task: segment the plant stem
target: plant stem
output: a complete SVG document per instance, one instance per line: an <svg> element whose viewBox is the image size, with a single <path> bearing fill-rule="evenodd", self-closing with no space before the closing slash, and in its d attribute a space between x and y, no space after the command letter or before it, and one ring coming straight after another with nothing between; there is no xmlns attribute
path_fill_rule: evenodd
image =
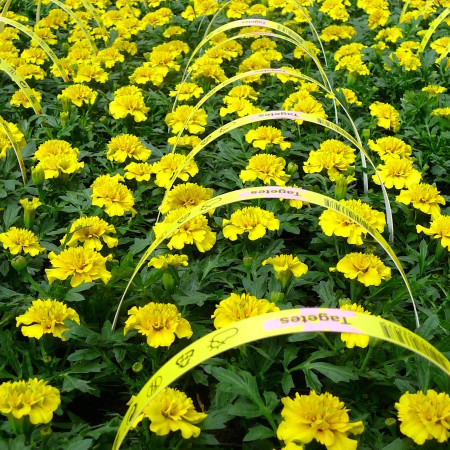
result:
<svg viewBox="0 0 450 450"><path fill-rule="evenodd" d="M366 354L364 359L360 370L363 371L366 367L370 357L373 350L373 348L369 343L369 348Z"/></svg>

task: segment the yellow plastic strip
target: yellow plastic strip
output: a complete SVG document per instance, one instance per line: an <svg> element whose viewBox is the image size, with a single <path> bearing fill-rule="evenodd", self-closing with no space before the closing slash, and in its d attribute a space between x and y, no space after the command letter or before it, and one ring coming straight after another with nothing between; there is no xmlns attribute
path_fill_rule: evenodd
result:
<svg viewBox="0 0 450 450"><path fill-rule="evenodd" d="M401 14L399 18L399 23L402 23L402 20L407 11L408 8L410 3L410 0L407 0L402 9Z"/></svg>
<svg viewBox="0 0 450 450"><path fill-rule="evenodd" d="M18 86L22 91L30 103L32 107L36 114L42 114L42 109L40 104L27 83L22 76L17 73L14 67L10 66L7 62L0 58L0 69L7 73L10 77Z"/></svg>
<svg viewBox="0 0 450 450"><path fill-rule="evenodd" d="M26 34L43 49L53 62L57 68L65 82L69 82L69 78L59 59L50 47L46 44L44 40L35 33L28 28L16 21L2 17L0 17L0 22L1 22L16 28Z"/></svg>
<svg viewBox="0 0 450 450"><path fill-rule="evenodd" d="M257 121L285 119L292 120L302 120L319 125L334 131L344 137L360 150L361 154L365 156L375 171L381 186L385 203L387 224L391 243L394 238L392 211L386 189L379 173L370 157L360 143L339 126L327 120L306 113L294 111L270 111L261 113L239 118L220 127L201 141L187 156L184 162L178 169L172 178L171 183L166 191L166 196L179 174L192 158L211 142L226 133L234 129Z"/></svg>
<svg viewBox="0 0 450 450"><path fill-rule="evenodd" d="M450 43L446 48L446 50L442 53L440 57L437 58L435 62L438 64L450 53Z"/></svg>
<svg viewBox="0 0 450 450"><path fill-rule="evenodd" d="M229 0L223 4L216 12L213 16L204 34L204 38L207 36L213 24L219 15L223 10L225 7L231 3L231 0ZM204 20L207 17L207 13L209 10L214 4L211 4L208 8L204 15L203 15L196 33L199 33ZM194 9L194 13L195 15L195 11Z"/></svg>
<svg viewBox="0 0 450 450"><path fill-rule="evenodd" d="M126 294L137 273L148 258L161 242L188 221L215 208L225 205L246 200L265 198L278 198L299 200L321 206L325 208L334 210L358 224L376 240L390 257L400 272L409 293L413 306L417 328L420 324L412 291L400 262L392 249L380 233L356 213L339 202L321 194L298 188L274 186L267 187L259 187L237 190L217 196L190 210L176 222L167 227L160 237L153 242L141 258L133 272L128 282L120 301L113 321L112 328L114 330L117 323L121 307Z"/></svg>
<svg viewBox="0 0 450 450"><path fill-rule="evenodd" d="M427 31L422 40L418 49L418 53L422 53L425 48L428 42L433 34L436 30L437 28L450 13L450 8L446 8L432 23L430 27Z"/></svg>
<svg viewBox="0 0 450 450"><path fill-rule="evenodd" d="M400 346L420 355L431 362L448 375L450 375L450 363L445 356L425 340L411 331L393 322L375 316L333 308L295 308L265 314L239 321L226 327L212 332L186 347L167 362L150 378L130 405L120 425L113 445L112 450L118 450L128 432L148 404L164 389L184 374L205 361L232 348L258 340L283 335L297 333L320 332L349 333L366 335L375 338Z"/></svg>
<svg viewBox="0 0 450 450"><path fill-rule="evenodd" d="M105 38L108 38L108 34L106 29L101 18L98 14L97 11L90 1L86 0L81 0L86 10L90 12L92 16L98 25L100 30L102 34Z"/></svg>
<svg viewBox="0 0 450 450"><path fill-rule="evenodd" d="M10 132L8 126L8 125L5 120L1 117L0 118L0 126L4 131L8 138L14 151L19 164L20 170L24 185L26 184L27 178L26 174L26 170L20 150L14 138Z"/></svg>
<svg viewBox="0 0 450 450"><path fill-rule="evenodd" d="M0 6L2 6L5 2L5 5L1 13L0 17L6 17L6 15L7 13L12 0L6 0L4 1L0 1ZM3 32L4 28L4 24L2 23L0 23L0 33Z"/></svg>

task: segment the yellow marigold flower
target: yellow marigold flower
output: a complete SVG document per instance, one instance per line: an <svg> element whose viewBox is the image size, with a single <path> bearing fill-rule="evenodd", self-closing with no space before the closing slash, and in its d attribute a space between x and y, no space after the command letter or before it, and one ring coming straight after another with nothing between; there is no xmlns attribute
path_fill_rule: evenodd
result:
<svg viewBox="0 0 450 450"><path fill-rule="evenodd" d="M30 200L26 198L19 201L19 202L22 206L26 212L35 212L38 207L42 205L42 204L39 199L40 198L34 197Z"/></svg>
<svg viewBox="0 0 450 450"><path fill-rule="evenodd" d="M327 119L327 114L326 114L322 104L310 95L304 97L303 101L299 101L294 104L291 109L294 111L301 112L315 116L320 118ZM295 120L300 126L303 122L303 120ZM282 107L286 110L287 108Z"/></svg>
<svg viewBox="0 0 450 450"><path fill-rule="evenodd" d="M399 47L393 54L395 55L398 61L398 64L402 67L407 71L415 71L419 67L421 67L421 62L419 57L414 51L409 48ZM389 56L392 61L394 59L391 53Z"/></svg>
<svg viewBox="0 0 450 450"><path fill-rule="evenodd" d="M435 109L431 112L431 116L437 116L446 118L450 118L450 107L446 107L444 108L439 108Z"/></svg>
<svg viewBox="0 0 450 450"><path fill-rule="evenodd" d="M149 112L150 108L146 107L144 101L139 97L133 96L121 96L116 98L110 103L109 108L109 112L115 119L119 119L124 118L128 115L133 115L135 122L142 122L148 119L146 115Z"/></svg>
<svg viewBox="0 0 450 450"><path fill-rule="evenodd" d="M420 172L413 168L413 161L408 159L402 159L390 158L385 160L384 165L379 165L377 169L380 176L387 189L395 188L398 189L408 188L413 185L419 183L422 177ZM372 178L376 184L381 185L377 175L373 175Z"/></svg>
<svg viewBox="0 0 450 450"><path fill-rule="evenodd" d="M321 215L319 219L319 223L324 233L328 236L334 235L348 238L347 241L349 244L362 245L363 241L361 237L362 235L366 236L367 232L360 226L352 220L347 218L343 215L336 211L330 210L326 210ZM386 224L384 213L374 210L367 204L363 203L359 200L341 200L340 202L357 214L380 232L383 232Z"/></svg>
<svg viewBox="0 0 450 450"><path fill-rule="evenodd" d="M15 124L10 122L5 121L9 132L11 133L14 140L20 149L26 146L25 138L23 134ZM0 159L5 158L8 149L11 148L11 143L3 128L4 127L0 127Z"/></svg>
<svg viewBox="0 0 450 450"><path fill-rule="evenodd" d="M191 77L193 81L200 77L204 78L208 80L212 80L215 84L220 83L226 80L227 78L223 69L217 62L214 58L211 58L207 56L202 56L202 64L198 64L198 60L194 63L193 67L193 71Z"/></svg>
<svg viewBox="0 0 450 450"><path fill-rule="evenodd" d="M201 141L201 140L198 136L190 135L186 135L184 134L178 139L178 143L177 140L177 136L171 136L168 140L169 145L174 146L177 141L177 146L195 148Z"/></svg>
<svg viewBox="0 0 450 450"><path fill-rule="evenodd" d="M165 388L162 392L157 395L146 407L141 415L135 425L144 417L150 419L150 431L159 436L163 436L176 431L180 431L184 439L189 439L192 437L198 437L201 431L199 427L195 425L201 422L207 417L206 413L196 411L192 399L186 396L186 394L176 389L170 388Z"/></svg>
<svg viewBox="0 0 450 450"><path fill-rule="evenodd" d="M291 145L289 142L285 142L283 137L281 131L271 126L261 126L257 128L252 130L251 130L246 134L245 138L248 143L252 143L253 147L265 150L267 145L271 147L274 145L279 145L281 150L285 150L291 147Z"/></svg>
<svg viewBox="0 0 450 450"><path fill-rule="evenodd" d="M156 175L155 185L168 189L171 179L178 170L179 167L185 162L186 156L175 153L171 153L162 157L160 161L153 164L153 171ZM198 172L198 167L193 159L191 159L178 176L182 181L188 181L189 177L195 176Z"/></svg>
<svg viewBox="0 0 450 450"><path fill-rule="evenodd" d="M98 206L105 209L105 212L110 216L122 216L129 210L133 217L136 213L134 207L134 199L130 190L124 185L119 182L124 180L118 173L113 177L109 174L108 174L97 177L92 184L92 192L91 197L93 206Z"/></svg>
<svg viewBox="0 0 450 450"><path fill-rule="evenodd" d="M28 99L25 95L22 90L21 91L20 89L15 92L11 98L10 103L12 106L16 106L17 107L22 106L27 109L32 108L32 106ZM32 88L31 89L31 90L33 94L38 101L39 103L42 99L41 93Z"/></svg>
<svg viewBox="0 0 450 450"><path fill-rule="evenodd" d="M280 221L276 219L273 212L267 211L257 207L245 207L237 210L231 215L230 220L226 219L223 220L223 236L233 241L237 240L237 236L246 232L248 232L248 238L251 240L255 240L264 236L267 228L272 231L280 229Z"/></svg>
<svg viewBox="0 0 450 450"><path fill-rule="evenodd" d="M382 280L387 280L391 278L391 269L383 264L383 263L378 256L372 254L356 253L350 253L341 258L336 267L330 267L330 271L338 271L344 274L345 277L351 279L356 279L367 287L370 286L379 286Z"/></svg>
<svg viewBox="0 0 450 450"><path fill-rule="evenodd" d="M179 26L170 26L163 32L163 36L166 38L170 38L173 36L178 36L184 34L186 31L187 30Z"/></svg>
<svg viewBox="0 0 450 450"><path fill-rule="evenodd" d="M158 67L142 66L136 68L133 73L129 78L130 82L136 84L145 84L149 82L156 86L158 86L162 84L166 75L167 75L168 71L167 69Z"/></svg>
<svg viewBox="0 0 450 450"><path fill-rule="evenodd" d="M24 325L20 329L24 336L40 339L45 334L51 334L55 337L59 338L64 341L68 339L62 334L70 328L64 325L64 320L74 320L79 326L80 322L79 316L75 310L69 307L60 301L48 299L43 300L39 299L32 302L32 306L28 308L26 312L16 318L16 326Z"/></svg>
<svg viewBox="0 0 450 450"><path fill-rule="evenodd" d="M230 90L225 98L244 98L252 100L257 100L259 96L259 92L255 91L255 89L248 85L239 85L234 87Z"/></svg>
<svg viewBox="0 0 450 450"><path fill-rule="evenodd" d="M160 208L161 214L166 214L170 211L183 207L190 209L195 207L207 200L209 200L213 195L213 190L194 183L186 183L177 185L168 192Z"/></svg>
<svg viewBox="0 0 450 450"><path fill-rule="evenodd" d="M187 101L194 97L195 98L199 98L202 93L204 92L202 87L199 86L195 83L187 82L183 84L177 84L174 89L169 93L170 97L174 97L179 96L177 98L178 102Z"/></svg>
<svg viewBox="0 0 450 450"><path fill-rule="evenodd" d="M365 348L369 345L369 340L370 340L369 336L363 334L345 333L341 333L340 338L345 344L347 348L352 348L356 347ZM345 310L352 311L365 314L367 315L371 315L371 313L365 310L362 306L355 304L347 304L340 306L340 310Z"/></svg>
<svg viewBox="0 0 450 450"><path fill-rule="evenodd" d="M249 163L246 168L246 170L242 170L239 176L243 183L256 180L257 178L263 181L264 184L269 184L273 181L277 185L284 186L291 176L287 174L284 171L286 163L284 159L270 154L257 154L250 158Z"/></svg>
<svg viewBox="0 0 450 450"><path fill-rule="evenodd" d="M72 277L70 281L70 286L75 287L85 282L90 282L99 279L107 284L111 277L111 273L106 270L106 262L112 259L112 255L104 257L99 253L91 249L87 249L83 247L69 247L57 255L53 251L48 255L53 268L45 270L49 283L52 284L56 279L63 280Z"/></svg>
<svg viewBox="0 0 450 450"><path fill-rule="evenodd" d="M228 5L226 16L231 19L239 19L245 14L248 7L247 3L243 1L239 0L232 0Z"/></svg>
<svg viewBox="0 0 450 450"><path fill-rule="evenodd" d="M100 83L104 83L108 81L108 73L103 69L98 61L90 60L91 61L84 62L78 65L76 76L72 79L76 83L90 82L93 80Z"/></svg>
<svg viewBox="0 0 450 450"><path fill-rule="evenodd" d="M46 249L39 244L38 237L30 230L13 226L6 232L0 234L0 241L5 249L9 249L10 253L14 255L21 253L30 254L30 256L36 256L40 253L45 251Z"/></svg>
<svg viewBox="0 0 450 450"><path fill-rule="evenodd" d="M247 58L239 65L238 74L243 73L249 71L270 68L270 61L263 57L259 54L253 54ZM243 80L245 83L260 82L261 75L255 75L246 78Z"/></svg>
<svg viewBox="0 0 450 450"><path fill-rule="evenodd" d="M115 227L96 216L92 216L90 217L82 217L74 221L71 226L68 233L60 240L61 244L70 247L75 247L80 243L87 249L99 251L103 248L102 240L110 249L118 245L118 239L109 235L116 233Z"/></svg>
<svg viewBox="0 0 450 450"><path fill-rule="evenodd" d="M413 439L416 444L422 445L429 440L435 439L440 443L446 442L450 435L449 427L450 419L450 396L445 393L438 393L430 388L425 395L421 390L414 394L407 392L400 397L399 402L395 404L398 414L398 418L401 423L400 430L403 434Z"/></svg>
<svg viewBox="0 0 450 450"><path fill-rule="evenodd" d="M450 44L450 36L444 36L431 43L430 46L438 55L442 55L446 50Z"/></svg>
<svg viewBox="0 0 450 450"><path fill-rule="evenodd" d="M445 201L443 197L439 195L439 192L436 187L425 183L410 185L407 190L403 190L396 198L396 201L408 205L412 203L413 207L427 214L431 214L432 219L440 215L440 208L439 204L445 205Z"/></svg>
<svg viewBox="0 0 450 450"><path fill-rule="evenodd" d="M157 269L164 269L170 266L176 269L180 266L188 266L188 256L183 254L179 255L168 254L166 255L161 255L157 257L153 257L148 264L149 267L153 267Z"/></svg>
<svg viewBox="0 0 450 450"><path fill-rule="evenodd" d="M175 341L175 335L179 338L190 338L193 333L189 322L183 318L175 305L150 302L150 303L142 307L133 307L128 312L129 317L125 323L124 334L125 336L129 330L135 330L147 337L147 344L152 347L157 348L161 346L168 347Z"/></svg>
<svg viewBox="0 0 450 450"><path fill-rule="evenodd" d="M154 27L158 26L162 26L168 24L173 16L172 10L168 8L160 8L160 9L150 12L144 16L141 20L147 25Z"/></svg>
<svg viewBox="0 0 450 450"><path fill-rule="evenodd" d="M288 397L282 398L283 408L281 415L283 419L277 430L277 438L286 442L300 441L306 445L314 439L331 450L356 450L357 442L348 438L348 434L360 434L365 430L362 421L350 423L350 419L344 404L338 398L327 392L319 395L312 390L309 395L300 395L296 392L294 400Z"/></svg>
<svg viewBox="0 0 450 450"><path fill-rule="evenodd" d="M375 141L369 139L368 144L371 150L377 152L381 159L385 161L390 158L407 159L411 156L412 151L411 146L407 144L400 139L392 136L393 137L386 137L380 138Z"/></svg>
<svg viewBox="0 0 450 450"><path fill-rule="evenodd" d="M323 28L322 32L320 36L321 40L325 42L330 42L333 40L337 41L341 39L352 39L353 36L357 34L356 30L353 26L345 25L330 25L330 26Z"/></svg>
<svg viewBox="0 0 450 450"><path fill-rule="evenodd" d="M182 105L177 107L173 112L166 115L165 122L170 129L171 129L172 133L176 134L180 132L184 124L190 113L194 110L193 106L186 105ZM206 112L203 108L199 108L194 114L186 125L185 129L189 132L193 134L199 134L205 132L205 127L207 123L207 116Z"/></svg>
<svg viewBox="0 0 450 450"><path fill-rule="evenodd" d="M348 105L354 104L357 106L361 106L362 102L359 101L355 92L349 89L343 88L338 88L337 87L336 92L342 92L343 95ZM330 98L332 98L331 97L328 93L326 96Z"/></svg>
<svg viewBox="0 0 450 450"><path fill-rule="evenodd" d="M107 146L108 150L106 155L109 160L122 163L128 158L135 159L141 161L147 161L151 155L151 150L148 149L142 144L137 136L130 134L125 134L113 137Z"/></svg>
<svg viewBox="0 0 450 450"><path fill-rule="evenodd" d="M36 167L37 170L42 169L45 174L45 179L56 178L63 174L71 174L76 172L84 167L84 162L78 162L76 153L70 153L68 154L57 154L52 157L48 157L44 158L40 161Z"/></svg>
<svg viewBox="0 0 450 450"><path fill-rule="evenodd" d="M369 14L368 21L368 26L370 30L372 30L380 26L384 26L389 18L391 12L387 9L378 9Z"/></svg>
<svg viewBox="0 0 450 450"><path fill-rule="evenodd" d="M36 80L43 80L45 76L45 71L40 67L36 65L32 64L21 64L20 66L16 68L16 72L24 78L25 80L34 78Z"/></svg>
<svg viewBox="0 0 450 450"><path fill-rule="evenodd" d="M265 299L260 299L247 293L239 294L231 293L230 296L223 300L217 305L214 313L211 317L214 321L214 327L217 329L225 327L235 322L271 312L279 311L279 308L273 303Z"/></svg>
<svg viewBox="0 0 450 450"><path fill-rule="evenodd" d="M64 89L57 97L59 100L65 97L69 98L72 103L80 108L84 103L86 104L90 103L91 105L94 104L98 94L89 87L85 85L81 84L73 84Z"/></svg>
<svg viewBox="0 0 450 450"><path fill-rule="evenodd" d="M228 106L221 108L219 113L220 117L224 117L229 114L237 113L238 117L243 117L249 115L256 114L263 111L257 107L247 99L245 98L229 97L225 97Z"/></svg>
<svg viewBox="0 0 450 450"><path fill-rule="evenodd" d="M124 177L126 179L134 179L138 182L143 181L149 181L152 173L153 173L153 169L152 165L147 163L148 162L142 163L138 163L132 162L124 168L125 172Z"/></svg>
<svg viewBox="0 0 450 450"><path fill-rule="evenodd" d="M267 8L265 5L261 4L258 3L253 5L247 9L246 14L250 17L256 15L260 15L265 17L267 12Z"/></svg>
<svg viewBox="0 0 450 450"><path fill-rule="evenodd" d="M440 243L442 247L446 247L450 251L450 216L444 215L440 215L432 219L429 229L417 224L416 226L417 233L422 232L428 235L433 236L434 239L440 239Z"/></svg>
<svg viewBox="0 0 450 450"><path fill-rule="evenodd" d="M445 93L448 89L442 86L432 84L422 88L422 92L426 92L430 97L439 98L440 94Z"/></svg>
<svg viewBox="0 0 450 450"><path fill-rule="evenodd" d="M111 68L115 66L119 62L124 62L124 55L120 52L118 48L114 47L110 47L105 49L100 50L96 56L97 60L104 64L105 68Z"/></svg>
<svg viewBox="0 0 450 450"><path fill-rule="evenodd" d="M272 265L275 271L276 278L278 279L282 273L287 273L292 275L297 278L302 276L308 272L308 266L299 260L297 256L282 254L267 259L262 262L262 266L268 264Z"/></svg>
<svg viewBox="0 0 450 450"><path fill-rule="evenodd" d="M324 0L320 9L320 11L326 14L335 20L339 20L345 22L350 18L350 16L345 7L343 0Z"/></svg>
<svg viewBox="0 0 450 450"><path fill-rule="evenodd" d="M70 143L62 140L48 140L39 146L34 155L32 159L40 161L47 158L53 158L60 154L78 154L79 152L78 148L72 147Z"/></svg>
<svg viewBox="0 0 450 450"><path fill-rule="evenodd" d="M0 413L19 420L27 416L33 425L49 423L53 417L53 413L61 403L59 390L47 384L46 381L34 378L27 381L23 380L14 382L9 381L5 382L0 385Z"/></svg>
<svg viewBox="0 0 450 450"><path fill-rule="evenodd" d="M181 226L175 231L168 236L170 239L167 246L171 251L174 248L178 250L182 249L186 244L195 244L198 250L203 253L211 249L214 245L216 241L216 233L212 232L204 215L200 215L190 220ZM172 225L185 215L189 210L189 208L181 207L168 213L163 222L157 223L153 228L155 235L157 239L165 232L168 227Z"/></svg>
<svg viewBox="0 0 450 450"><path fill-rule="evenodd" d="M388 104L377 101L370 105L370 114L377 118L377 125L383 128L388 129L392 129L394 132L399 130L400 127L399 114L394 107Z"/></svg>
<svg viewBox="0 0 450 450"><path fill-rule="evenodd" d="M48 27L41 27L36 25L33 31L42 39L49 45L54 45L58 43L58 39L57 41L56 36ZM39 45L35 42L31 41L31 46L35 46Z"/></svg>

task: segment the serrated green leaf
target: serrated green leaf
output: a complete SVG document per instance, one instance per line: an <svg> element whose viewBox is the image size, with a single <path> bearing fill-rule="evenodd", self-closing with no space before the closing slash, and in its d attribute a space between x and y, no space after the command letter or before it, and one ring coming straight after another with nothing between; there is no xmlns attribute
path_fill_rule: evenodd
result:
<svg viewBox="0 0 450 450"><path fill-rule="evenodd" d="M347 382L353 380L357 380L358 378L357 374L350 367L344 366L337 366L324 362L313 362L309 364L310 368L319 372L336 383L341 382Z"/></svg>
<svg viewBox="0 0 450 450"><path fill-rule="evenodd" d="M247 434L244 436L243 441L246 442L261 440L267 439L273 437L274 437L275 434L273 430L269 428L262 425L257 425L257 426L250 428Z"/></svg>

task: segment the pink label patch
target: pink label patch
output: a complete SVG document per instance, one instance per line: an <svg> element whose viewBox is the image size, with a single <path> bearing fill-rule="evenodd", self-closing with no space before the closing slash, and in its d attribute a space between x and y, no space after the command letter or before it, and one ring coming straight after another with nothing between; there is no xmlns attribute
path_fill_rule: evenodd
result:
<svg viewBox="0 0 450 450"><path fill-rule="evenodd" d="M282 198L303 201L308 201L308 199L301 195L307 191L300 188L287 187L275 186L271 186L266 188L244 192L239 193L239 198L245 199L252 198L252 197L257 198L262 196L268 198Z"/></svg>
<svg viewBox="0 0 450 450"><path fill-rule="evenodd" d="M360 334L364 334L363 332L353 327L349 319L355 316L355 312L330 308L300 308L296 314L287 314L286 316L275 319L268 319L263 325L263 329L268 330L272 330L302 326L301 332L329 331L332 332L346 332Z"/></svg>

